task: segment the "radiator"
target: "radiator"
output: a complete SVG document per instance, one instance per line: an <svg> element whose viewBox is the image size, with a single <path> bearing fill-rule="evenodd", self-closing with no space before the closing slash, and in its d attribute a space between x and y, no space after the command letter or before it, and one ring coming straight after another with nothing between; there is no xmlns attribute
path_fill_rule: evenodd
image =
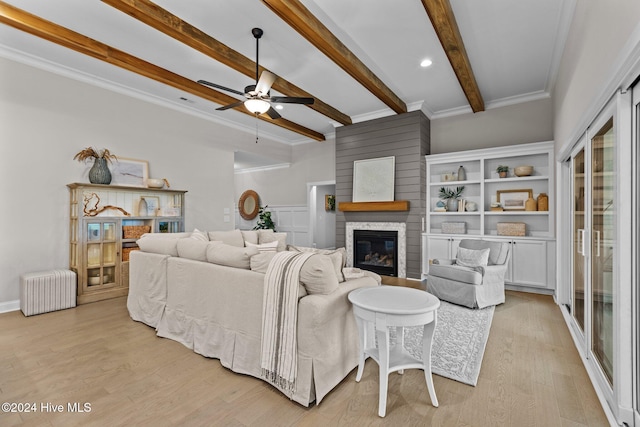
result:
<svg viewBox="0 0 640 427"><path fill-rule="evenodd" d="M53 270L26 274L21 276L20 281L21 288L20 301L21 310L25 316L29 316L74 307L76 306L76 275L73 271L67 270Z"/></svg>

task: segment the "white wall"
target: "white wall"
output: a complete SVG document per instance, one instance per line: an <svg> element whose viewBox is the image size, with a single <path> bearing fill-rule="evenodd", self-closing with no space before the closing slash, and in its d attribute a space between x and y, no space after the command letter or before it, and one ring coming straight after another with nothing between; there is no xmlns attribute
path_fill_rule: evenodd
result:
<svg viewBox="0 0 640 427"><path fill-rule="evenodd" d="M233 149L215 148L216 124L137 99L129 97L12 61L0 58L0 193L3 201L0 210L0 308L19 299L19 276L24 273L55 268L69 268L68 251L69 196L66 184L73 182L88 182L87 167L71 158L84 147L107 148L118 156L149 160L151 177L166 177L174 188L189 191L186 195L186 229L231 229L234 221L223 223L224 207L233 212L235 201L233 186L227 184L233 179Z"/></svg>
<svg viewBox="0 0 640 427"><path fill-rule="evenodd" d="M490 109L483 112L466 114L431 120L431 154L462 151L466 150L553 140L553 104L551 98L547 98L515 105Z"/></svg>
<svg viewBox="0 0 640 427"><path fill-rule="evenodd" d="M261 205L307 205L307 182L335 181L335 139L322 142L313 142L292 146L291 166L286 168L245 173L239 173L235 175L235 199L236 203L242 193L249 189L256 191L260 198Z"/></svg>
<svg viewBox="0 0 640 427"><path fill-rule="evenodd" d="M582 126L587 126L594 117L584 117L593 108L601 108L605 105L596 105L609 79L614 77L615 67L619 66L620 56L631 36L640 30L640 0L581 0L577 2L574 17L563 55L554 92L555 124L554 132L557 150L575 142L576 133L583 132ZM613 92L604 95L611 96Z"/></svg>

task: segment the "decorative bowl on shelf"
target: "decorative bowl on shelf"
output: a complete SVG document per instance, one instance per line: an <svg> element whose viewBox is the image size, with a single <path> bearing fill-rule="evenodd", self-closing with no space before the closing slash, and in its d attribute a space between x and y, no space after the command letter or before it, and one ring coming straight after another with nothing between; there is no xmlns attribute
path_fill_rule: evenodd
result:
<svg viewBox="0 0 640 427"><path fill-rule="evenodd" d="M519 177L528 176L529 176L533 173L534 167L532 166L518 166L514 168L514 174Z"/></svg>
<svg viewBox="0 0 640 427"><path fill-rule="evenodd" d="M148 188L162 188L165 186L166 180L164 179L152 178L148 178L146 183Z"/></svg>
<svg viewBox="0 0 640 427"><path fill-rule="evenodd" d="M89 277L88 278L88 284L91 285L99 285L100 283L100 276L91 276Z"/></svg>

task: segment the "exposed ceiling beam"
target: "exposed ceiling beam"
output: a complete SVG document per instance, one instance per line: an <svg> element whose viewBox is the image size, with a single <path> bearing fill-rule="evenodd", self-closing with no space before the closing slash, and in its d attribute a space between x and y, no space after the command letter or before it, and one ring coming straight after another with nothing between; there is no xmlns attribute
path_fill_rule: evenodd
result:
<svg viewBox="0 0 640 427"><path fill-rule="evenodd" d="M101 0L105 3L166 34L181 42L251 78L255 78L255 62L164 9L148 0ZM315 97L315 102L308 107L342 124L347 125L352 123L351 118L318 98L279 76L271 87L287 96L304 97ZM260 72L266 69L260 66Z"/></svg>
<svg viewBox="0 0 640 427"><path fill-rule="evenodd" d="M408 111L404 102L394 93L352 52L298 0L262 0L264 4L334 62L383 102L397 113L404 113Z"/></svg>
<svg viewBox="0 0 640 427"><path fill-rule="evenodd" d="M421 0L443 48L451 64L459 82L474 113L485 110L483 99L474 76L458 26L450 4L449 0Z"/></svg>
<svg viewBox="0 0 640 427"><path fill-rule="evenodd" d="M199 84L191 80L100 42L19 9L0 0L0 22L20 30L100 60L192 94L222 105L237 102L237 99ZM284 119L273 120L265 115L259 115L260 119L318 141L325 140L324 135L320 133ZM235 109L247 115L254 116L241 105Z"/></svg>

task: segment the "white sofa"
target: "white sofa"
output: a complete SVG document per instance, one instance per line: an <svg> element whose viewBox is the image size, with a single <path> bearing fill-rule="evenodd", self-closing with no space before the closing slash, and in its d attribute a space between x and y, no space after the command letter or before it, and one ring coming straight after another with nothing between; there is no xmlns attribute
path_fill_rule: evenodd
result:
<svg viewBox="0 0 640 427"><path fill-rule="evenodd" d="M141 249L130 254L130 279L127 305L131 318L156 328L158 336L173 339L202 355L219 359L222 365L236 372L262 378L260 365L263 292L267 255L251 245L251 239L260 242L279 240L280 249L284 249L284 241L279 233L244 233L242 240L238 239L239 229L228 232L209 233L209 238L227 243L197 242L187 233L175 233L171 235L145 235L138 242ZM318 404L358 363L358 335L351 305L347 298L348 293L356 288L380 285L380 277L374 273L363 272L364 276L344 281L328 294L320 293L322 288L300 286L301 297L298 303L297 348L298 357L296 389L292 392L277 388L291 399L305 406L314 401ZM336 284L336 279L327 275L337 274L331 263L325 274ZM340 250L324 256L337 260Z"/></svg>

